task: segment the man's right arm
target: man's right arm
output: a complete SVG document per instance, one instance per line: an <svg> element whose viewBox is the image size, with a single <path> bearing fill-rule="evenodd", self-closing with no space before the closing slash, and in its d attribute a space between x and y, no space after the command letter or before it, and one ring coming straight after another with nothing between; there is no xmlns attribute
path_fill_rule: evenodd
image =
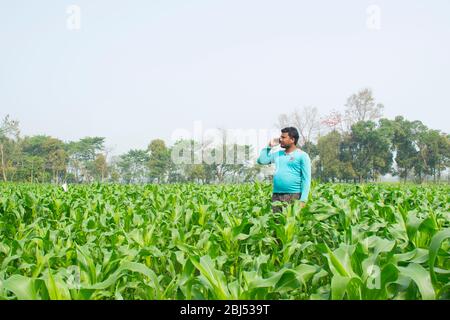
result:
<svg viewBox="0 0 450 320"><path fill-rule="evenodd" d="M272 163L273 159L272 160L272 156L270 153L271 148L269 146L264 148L263 148L260 153L258 160L257 158L257 163L262 165L266 165Z"/></svg>

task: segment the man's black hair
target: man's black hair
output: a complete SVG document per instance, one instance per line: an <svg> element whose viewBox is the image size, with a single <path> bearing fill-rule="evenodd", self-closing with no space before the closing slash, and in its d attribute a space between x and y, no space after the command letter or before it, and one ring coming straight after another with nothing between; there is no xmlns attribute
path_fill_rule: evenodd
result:
<svg viewBox="0 0 450 320"><path fill-rule="evenodd" d="M299 140L299 135L298 130L294 127L286 127L281 130L282 133L288 133L289 137L294 139L294 142L296 146Z"/></svg>

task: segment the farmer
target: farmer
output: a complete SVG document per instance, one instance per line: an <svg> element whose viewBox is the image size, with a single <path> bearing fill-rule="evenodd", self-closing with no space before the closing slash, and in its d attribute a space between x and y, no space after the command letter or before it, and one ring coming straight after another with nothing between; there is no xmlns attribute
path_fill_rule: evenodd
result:
<svg viewBox="0 0 450 320"><path fill-rule="evenodd" d="M305 152L296 147L299 139L299 133L295 127L287 127L282 129L280 138L275 138L269 141L268 146L263 148L257 161L258 164L268 164L275 163L276 167L273 179L273 184L272 207L273 212L282 212L282 207L273 203L277 201L284 202L292 202L296 200L300 200L300 206L303 207L307 201L311 182L311 164L309 155ZM284 149L277 152L270 153L271 148L279 144Z"/></svg>

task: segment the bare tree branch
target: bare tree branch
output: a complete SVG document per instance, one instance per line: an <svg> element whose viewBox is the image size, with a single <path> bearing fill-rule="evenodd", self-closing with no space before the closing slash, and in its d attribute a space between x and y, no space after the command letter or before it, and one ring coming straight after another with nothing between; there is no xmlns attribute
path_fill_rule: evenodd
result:
<svg viewBox="0 0 450 320"><path fill-rule="evenodd" d="M302 108L301 110L296 109L290 114L281 114L278 118L278 122L274 125L281 130L281 129L285 127L292 126L296 127L299 132L300 138L299 144L303 145L304 143L315 141L320 133L321 125L318 110L316 107L307 106Z"/></svg>

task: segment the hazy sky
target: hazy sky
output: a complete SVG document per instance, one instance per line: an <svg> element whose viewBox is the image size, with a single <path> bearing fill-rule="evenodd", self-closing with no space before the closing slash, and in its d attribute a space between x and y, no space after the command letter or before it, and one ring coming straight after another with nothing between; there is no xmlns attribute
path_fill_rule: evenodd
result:
<svg viewBox="0 0 450 320"><path fill-rule="evenodd" d="M377 100L385 105L385 116L390 117L400 114L411 120L420 120L430 127L450 133L450 0L424 1L379 1L349 0L345 1L183 0L114 1L108 0L36 1L0 0L0 118L8 114L20 121L23 134L47 134L66 140L75 140L85 136L104 136L115 154L134 148L145 148L151 139L162 138L170 143L171 134L178 128L192 130L195 119L202 121L204 127L271 129L280 114L304 106L316 106L324 114L333 109L343 110L347 97L364 87L371 87ZM66 24L74 16L66 12L68 5L78 5L81 10L81 30L71 30ZM367 26L369 4L380 7L380 30L375 30Z"/></svg>

